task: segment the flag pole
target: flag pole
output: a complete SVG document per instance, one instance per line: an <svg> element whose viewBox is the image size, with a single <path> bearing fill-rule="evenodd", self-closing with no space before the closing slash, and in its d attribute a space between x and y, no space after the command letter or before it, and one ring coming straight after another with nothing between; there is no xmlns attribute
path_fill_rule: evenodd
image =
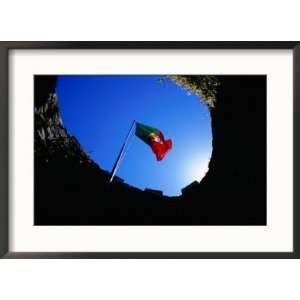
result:
<svg viewBox="0 0 300 300"><path fill-rule="evenodd" d="M134 128L136 121L134 120L131 126L123 144L120 151L115 163L112 170L111 175L109 182L110 183L112 182L115 175L119 167L120 163L124 156L126 149L127 144L129 140L133 127Z"/></svg>

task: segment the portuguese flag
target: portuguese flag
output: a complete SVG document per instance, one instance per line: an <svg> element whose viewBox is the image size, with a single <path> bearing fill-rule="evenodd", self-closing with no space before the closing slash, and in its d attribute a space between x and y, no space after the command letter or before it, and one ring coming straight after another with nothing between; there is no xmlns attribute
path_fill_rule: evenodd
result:
<svg viewBox="0 0 300 300"><path fill-rule="evenodd" d="M163 135L161 131L153 127L148 126L140 123L136 123L136 128L135 135L151 147L152 151L155 153L157 161L161 161L169 150L172 148L172 141L171 139L165 140Z"/></svg>

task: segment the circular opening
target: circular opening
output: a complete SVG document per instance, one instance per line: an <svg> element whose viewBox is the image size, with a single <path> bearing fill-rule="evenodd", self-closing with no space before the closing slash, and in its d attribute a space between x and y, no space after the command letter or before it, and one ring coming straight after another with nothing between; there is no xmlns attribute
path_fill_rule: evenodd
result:
<svg viewBox="0 0 300 300"><path fill-rule="evenodd" d="M166 139L171 139L173 144L172 148L161 161L158 161L150 146L132 132L128 142L125 153L116 174L127 183L143 190L147 189L158 190L169 196L176 196L181 194L181 189L195 181L200 182L207 171L212 149L211 119L208 107L200 101L199 96L182 88L167 76L147 75L67 75L58 77L57 92L64 124L70 134L75 136L92 159L104 170L111 171L124 142L133 120L161 131Z"/></svg>

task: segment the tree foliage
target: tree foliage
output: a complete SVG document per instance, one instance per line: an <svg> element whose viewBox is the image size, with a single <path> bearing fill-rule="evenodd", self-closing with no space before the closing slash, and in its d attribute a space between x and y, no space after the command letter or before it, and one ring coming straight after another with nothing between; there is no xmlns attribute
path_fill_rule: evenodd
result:
<svg viewBox="0 0 300 300"><path fill-rule="evenodd" d="M215 107L216 101L217 88L220 84L218 79L214 76L210 75L168 75L167 77L181 87L188 91L188 93L193 93L200 97L201 100L210 108Z"/></svg>

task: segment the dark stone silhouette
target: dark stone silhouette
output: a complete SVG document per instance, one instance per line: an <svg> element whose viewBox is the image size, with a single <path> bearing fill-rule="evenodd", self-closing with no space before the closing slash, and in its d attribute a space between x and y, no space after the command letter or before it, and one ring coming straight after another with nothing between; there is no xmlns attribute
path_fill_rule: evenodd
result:
<svg viewBox="0 0 300 300"><path fill-rule="evenodd" d="M168 197L157 191L149 189L144 191L126 184L120 177L108 185L109 175L88 156L75 137L71 136L65 128L61 119L55 90L56 76L35 76L35 205L34 217L35 225L266 225L266 76L218 76L220 83L218 90L216 107L211 110L213 142L213 150L208 172L200 183L194 183L182 189L182 197Z"/></svg>

